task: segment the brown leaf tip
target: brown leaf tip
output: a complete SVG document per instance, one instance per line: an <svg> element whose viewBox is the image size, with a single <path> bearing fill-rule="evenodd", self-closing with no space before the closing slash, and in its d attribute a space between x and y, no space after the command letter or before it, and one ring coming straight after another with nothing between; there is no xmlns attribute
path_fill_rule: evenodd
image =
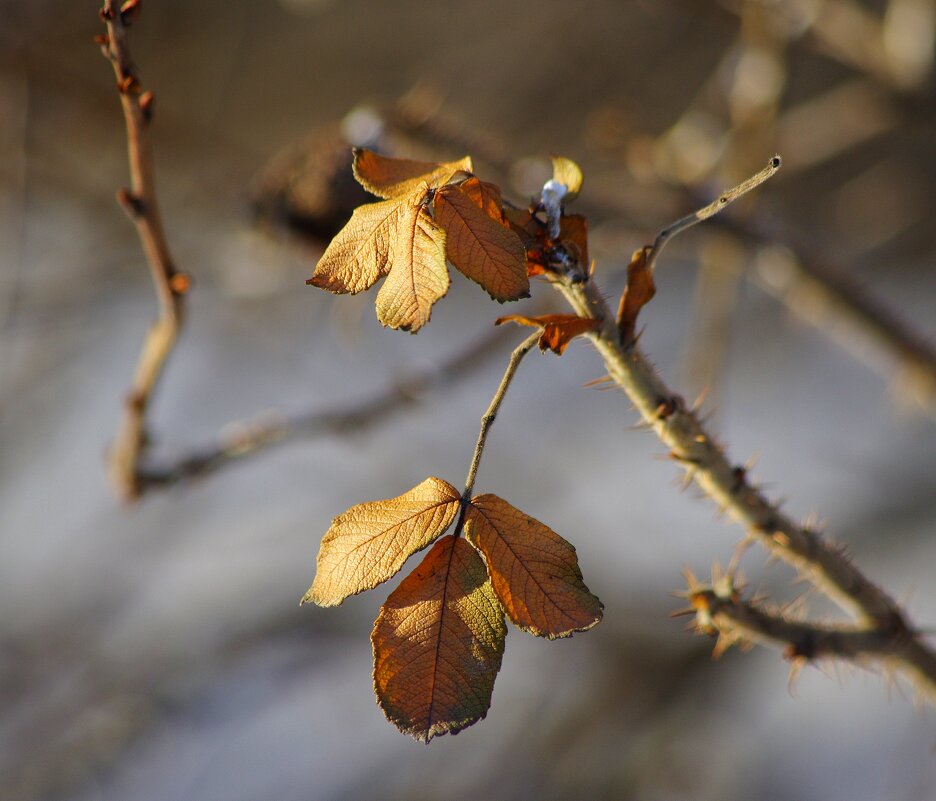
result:
<svg viewBox="0 0 936 801"><path fill-rule="evenodd" d="M507 615L513 623L526 632L550 639L566 637L576 632L590 629L603 619L603 605L584 583L574 547L546 525L527 515L496 495L488 494L474 497L466 511L465 533L468 541L484 555L494 590Z"/></svg>

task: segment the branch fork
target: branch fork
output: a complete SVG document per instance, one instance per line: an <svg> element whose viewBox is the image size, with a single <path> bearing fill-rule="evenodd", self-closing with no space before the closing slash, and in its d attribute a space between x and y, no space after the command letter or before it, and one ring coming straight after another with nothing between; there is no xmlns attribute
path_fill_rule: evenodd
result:
<svg viewBox="0 0 936 801"><path fill-rule="evenodd" d="M804 643L811 642L812 653L845 658L868 657L901 669L930 700L936 701L936 656L910 624L900 606L844 556L841 550L808 527L791 520L750 481L746 469L732 463L692 410L667 386L639 348L634 326L639 304L625 324L611 315L600 289L592 278L582 284L560 279L552 283L578 315L596 320L596 330L586 333L604 361L609 377L625 392L642 417L698 487L745 530L748 538L761 544L770 555L790 564L799 575L856 618L855 628L834 628L770 618L759 608L744 602L732 592L698 594L698 602L705 601L706 620L716 627L742 631L756 642L780 642L809 652ZM775 174L781 163L775 156L761 172L721 195L713 203L663 229L652 244L634 253L641 276L650 277L661 249L672 236L709 217Z"/></svg>

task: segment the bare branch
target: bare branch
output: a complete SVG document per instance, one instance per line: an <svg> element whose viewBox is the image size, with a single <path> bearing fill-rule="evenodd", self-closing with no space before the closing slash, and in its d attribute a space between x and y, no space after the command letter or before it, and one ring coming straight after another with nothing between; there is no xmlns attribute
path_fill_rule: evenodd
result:
<svg viewBox="0 0 936 801"><path fill-rule="evenodd" d="M138 486L141 493L151 489L166 488L209 476L221 469L289 442L330 434L339 435L362 432L410 408L432 389L451 385L471 375L500 350L500 346L508 337L508 331L496 329L473 342L437 366L407 377L371 397L355 403L342 403L338 408L309 412L293 416L269 416L231 423L224 427L228 433L218 437L216 443L161 465L147 462L144 457L138 471Z"/></svg>
<svg viewBox="0 0 936 801"><path fill-rule="evenodd" d="M108 453L108 473L115 491L126 500L134 500L140 493L138 464L146 443L146 415L151 399L182 324L184 307L183 297L189 286L189 279L175 268L164 233L157 201L152 153L148 130L152 115L153 93L141 91L138 75L130 54L127 28L139 12L139 3L129 2L121 6L114 0L106 0L100 15L105 23L107 35L99 39L104 54L114 69L125 121L131 184L118 192L118 200L135 226L145 255L159 303L159 314L144 342L130 389L124 402L123 414L116 437Z"/></svg>

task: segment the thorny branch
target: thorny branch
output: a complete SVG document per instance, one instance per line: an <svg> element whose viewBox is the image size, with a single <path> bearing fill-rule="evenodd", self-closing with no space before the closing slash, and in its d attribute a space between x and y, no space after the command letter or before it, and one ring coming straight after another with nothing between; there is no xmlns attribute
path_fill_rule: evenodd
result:
<svg viewBox="0 0 936 801"><path fill-rule="evenodd" d="M887 669L903 670L930 701L936 701L936 688L933 681L933 655L918 637L908 632L895 633L876 627L823 624L790 619L781 612L769 611L755 601L742 599L734 588L717 586L692 588L687 594L695 615L695 625L700 632L718 636L717 653L734 644L755 643L765 646L782 648L785 657L792 662L794 671L811 660L836 659L852 662L868 668L877 663Z"/></svg>
<svg viewBox="0 0 936 801"><path fill-rule="evenodd" d="M792 566L818 589L856 617L863 631L874 632L891 645L892 657L932 698L936 698L936 655L925 646L897 603L849 561L840 548L823 539L818 533L791 520L750 481L744 467L732 464L722 449L680 397L666 385L632 339L623 345L616 322L594 280L576 282L561 278L553 283L579 315L597 320L600 327L588 335L603 359L612 380L625 392L644 419L694 481L717 505L744 527L749 538L760 543L768 552Z"/></svg>
<svg viewBox="0 0 936 801"><path fill-rule="evenodd" d="M106 26L106 35L99 38L103 53L111 63L115 74L126 126L131 185L118 192L118 200L134 224L141 242L158 299L159 313L144 342L130 389L124 401L124 408L117 434L108 454L108 474L115 491L126 500L134 500L140 493L139 459L146 446L146 415L151 399L182 325L184 308L184 295L189 285L189 279L175 268L164 232L157 200L152 152L148 129L152 118L153 96L151 92L142 92L136 68L132 61L128 43L128 27L139 13L139 0L129 0L121 6L114 0L106 0L100 14Z"/></svg>

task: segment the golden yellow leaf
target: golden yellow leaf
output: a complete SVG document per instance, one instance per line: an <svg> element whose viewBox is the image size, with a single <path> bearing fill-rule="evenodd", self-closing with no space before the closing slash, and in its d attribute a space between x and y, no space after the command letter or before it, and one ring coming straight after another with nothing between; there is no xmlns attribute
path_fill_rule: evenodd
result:
<svg viewBox="0 0 936 801"><path fill-rule="evenodd" d="M451 485L440 479L431 477L397 498L358 504L335 518L322 540L314 582L302 600L324 606L338 605L349 596L371 589L395 575L409 556L430 544L448 528L459 509L460 495Z"/></svg>
<svg viewBox="0 0 936 801"><path fill-rule="evenodd" d="M353 167L354 174L359 183L368 191L379 197L388 198L411 194L422 182L434 189L442 185L455 173L461 171L472 172L472 163L470 157L450 162L426 162L386 157L366 149L355 149Z"/></svg>
<svg viewBox="0 0 936 801"><path fill-rule="evenodd" d="M437 190L434 199L434 208L437 222L446 230L446 250L449 261L465 275L479 284L495 299L502 302L529 296L529 282L526 271L526 251L518 236L505 226L495 221L470 197L462 191L461 185L450 184ZM479 185L478 190L481 201L485 201Z"/></svg>
<svg viewBox="0 0 936 801"><path fill-rule="evenodd" d="M580 192L583 182L583 174L578 164L572 160L568 158L560 156L552 156L553 174L553 180L564 185L567 190L564 200L567 202L573 200Z"/></svg>
<svg viewBox="0 0 936 801"><path fill-rule="evenodd" d="M431 217L422 202L428 188L415 190L412 195L401 201L400 215L393 227L389 274L381 287L376 300L377 317L382 324L389 327L415 332L429 320L432 305L447 293L450 282L445 257L446 233Z"/></svg>
<svg viewBox="0 0 936 801"><path fill-rule="evenodd" d="M374 654L374 686L378 702L388 719L402 731L426 742L436 735L455 733L484 717L490 705L493 686L503 655L506 632L503 609L494 594L484 563L476 551L463 539L448 535L436 544L412 574L389 596L376 621L372 635Z"/></svg>
<svg viewBox="0 0 936 801"><path fill-rule="evenodd" d="M337 293L348 293L355 294L369 288L389 271L391 254L397 224L405 207L405 200L394 199L360 206L354 211L350 220L335 237L326 249L307 283Z"/></svg>
<svg viewBox="0 0 936 801"><path fill-rule="evenodd" d="M484 555L494 590L511 621L528 633L553 639L591 628L601 620L603 606L583 582L574 547L544 524L526 515L496 495L487 494L473 498L466 511L465 524L466 538Z"/></svg>
<svg viewBox="0 0 936 801"><path fill-rule="evenodd" d="M533 317L521 315L510 315L498 318L495 322L495 326L507 322L511 322L532 327L541 327L543 331L538 343L542 351L548 349L561 356L573 338L587 332L597 330L600 324L598 320L591 318L583 318L573 314L552 314Z"/></svg>

